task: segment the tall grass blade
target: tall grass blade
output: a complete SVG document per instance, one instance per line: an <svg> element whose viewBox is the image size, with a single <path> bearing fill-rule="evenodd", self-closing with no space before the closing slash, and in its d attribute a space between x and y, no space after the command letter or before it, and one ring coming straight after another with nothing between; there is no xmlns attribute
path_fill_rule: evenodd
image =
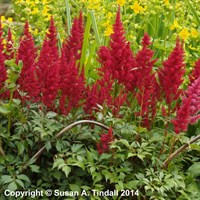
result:
<svg viewBox="0 0 200 200"><path fill-rule="evenodd" d="M99 34L97 25L96 20L94 13L94 11L91 11L92 24L95 35L95 38L98 45L99 47L101 44Z"/></svg>
<svg viewBox="0 0 200 200"><path fill-rule="evenodd" d="M82 49L81 55L80 64L79 74L81 74L83 66L84 66L86 62L87 50L88 45L89 41L90 33L91 23L92 25L91 13L89 12L88 11L86 24L85 28L84 37ZM85 71L88 71L88 69L85 69Z"/></svg>
<svg viewBox="0 0 200 200"><path fill-rule="evenodd" d="M66 9L67 21L67 30L69 36L70 34L70 33L72 25L71 20L70 9L70 5L68 0L65 0L66 5Z"/></svg>

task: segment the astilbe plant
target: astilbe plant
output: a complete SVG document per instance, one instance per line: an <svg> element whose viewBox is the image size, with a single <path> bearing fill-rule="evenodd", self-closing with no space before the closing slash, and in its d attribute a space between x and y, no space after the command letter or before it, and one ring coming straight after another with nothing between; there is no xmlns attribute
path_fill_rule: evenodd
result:
<svg viewBox="0 0 200 200"><path fill-rule="evenodd" d="M168 116L172 110L176 107L172 108L172 103L178 100L182 92L182 90L180 87L183 82L183 76L185 72L184 56L183 43L182 45L179 39L177 39L175 48L173 50L169 56L168 59L163 62L163 68L160 69L158 73L160 84L163 92L163 96L168 106Z"/></svg>
<svg viewBox="0 0 200 200"><path fill-rule="evenodd" d="M136 96L137 99L140 106L140 112L135 114L142 117L143 126L150 128L150 122L152 122L156 114L156 105L158 100L160 96L160 89L156 79L156 75L153 71L153 67L156 61L153 57L154 52L150 49L149 48L150 43L151 45L150 38L146 32L142 40L142 48L136 55L136 70L131 71L136 75L136 86L138 90Z"/></svg>
<svg viewBox="0 0 200 200"><path fill-rule="evenodd" d="M190 109L190 124L194 124L199 118L200 120L200 113L199 115L200 107L200 77L198 77L188 88L188 90L186 92L186 96L189 98L191 98Z"/></svg>
<svg viewBox="0 0 200 200"><path fill-rule="evenodd" d="M100 141L100 142L96 144L97 148L99 154L108 153L109 151L110 144L114 139L113 135L113 131L111 127L110 129L109 129L107 134L101 134Z"/></svg>
<svg viewBox="0 0 200 200"><path fill-rule="evenodd" d="M55 99L56 99L59 87L59 62L58 55L57 38L56 40L57 32L54 23L53 18L51 18L50 25L48 32L44 41L43 44L37 64L36 72L39 85L40 96L39 97L44 105L49 109L55 109Z"/></svg>
<svg viewBox="0 0 200 200"><path fill-rule="evenodd" d="M113 87L114 81L111 79L110 74L108 71L107 74L106 72L102 78L101 76L101 79L96 81L90 88L88 85L86 93L86 101L84 107L85 112L88 114L92 114L93 111L98 110L98 105L101 105L105 107L107 106L108 107L112 105L112 98L111 93L113 89Z"/></svg>
<svg viewBox="0 0 200 200"><path fill-rule="evenodd" d="M64 42L63 44L63 48L66 50L62 53L65 53L65 56L68 61L68 63L73 56L76 61L79 60L80 60L82 47L84 34L84 28L82 12L80 12L79 17L75 17L75 19L74 19L70 35Z"/></svg>
<svg viewBox="0 0 200 200"><path fill-rule="evenodd" d="M0 22L0 90L2 90L0 93L0 97L2 97L5 95L2 93L3 91L4 83L7 78L7 74L5 64L4 65L5 57L3 51L4 50L3 39L3 34L2 30L1 21Z"/></svg>
<svg viewBox="0 0 200 200"><path fill-rule="evenodd" d="M98 84L100 88L98 90L99 92L96 104L102 103L106 105L112 109L113 114L118 115L121 106L124 105L127 100L127 89L131 89L129 88L132 87L131 80L133 80L131 70L135 63L134 57L130 47L130 43L126 41L124 28L120 17L120 7L118 9L114 25L113 26L113 34L111 34L110 38L109 46L101 46L97 53L98 55L98 60L101 65L99 72L100 80L95 84ZM104 101L101 97L105 97ZM92 86L97 87L98 86Z"/></svg>
<svg viewBox="0 0 200 200"><path fill-rule="evenodd" d="M6 40L5 50L4 55L6 60L10 60L14 58L14 52L15 54L14 46L14 42L12 38L12 33L10 28L9 27L8 32Z"/></svg>
<svg viewBox="0 0 200 200"><path fill-rule="evenodd" d="M118 10L113 28L114 33L110 36L111 39L108 47L104 46L101 47L98 52L98 60L101 64L102 66L101 71L104 73L108 71L111 75L112 80L117 80L119 84L122 84L128 87L129 87L130 80L128 75L130 71L133 66L134 62L133 54L130 47L130 43L126 41L124 28L120 18L120 7Z"/></svg>
<svg viewBox="0 0 200 200"><path fill-rule="evenodd" d="M186 92L185 90L185 96L183 97L182 104L179 109L178 109L176 118L172 120L172 122L174 126L175 131L178 135L182 130L183 132L187 131L187 128L189 124L193 124L197 122L200 118L200 113L199 115L200 107L200 77L198 77L188 88Z"/></svg>
<svg viewBox="0 0 200 200"><path fill-rule="evenodd" d="M176 134L178 134L182 131L187 131L187 129L190 119L190 107L191 99L189 98L183 98L182 102L182 106L178 109L176 118L172 120L172 124L174 125L174 130Z"/></svg>
<svg viewBox="0 0 200 200"><path fill-rule="evenodd" d="M70 63L65 63L65 70L63 70L62 80L60 85L61 91L61 96L59 100L61 113L66 115L70 112L72 108L76 108L80 106L81 105L81 101L83 98L85 87L84 85L85 81L84 75L82 72L80 76L79 73L79 72L74 59L72 59L71 58Z"/></svg>
<svg viewBox="0 0 200 200"><path fill-rule="evenodd" d="M19 90L23 93L21 97L24 101L25 99L32 100L37 101L37 100L39 93L39 87L38 82L36 78L36 64L37 52L37 48L35 47L33 38L30 32L29 31L29 26L28 22L26 22L24 27L24 31L23 35L20 40L20 45L17 52L17 59L16 57L17 64L20 60L23 62L23 66L18 81L17 81L19 85Z"/></svg>
<svg viewBox="0 0 200 200"><path fill-rule="evenodd" d="M198 59L195 63L194 68L189 76L190 82L191 85L199 76L200 78L200 59Z"/></svg>
<svg viewBox="0 0 200 200"><path fill-rule="evenodd" d="M82 72L79 76L79 64L76 63L80 58L83 40L83 35L84 31L83 26L83 19L81 11L79 17L80 18L75 18L73 24L71 31L71 34L68 39L66 39L62 47L61 52L60 60L59 73L60 78L59 81L59 88L61 92L61 96L59 101L60 103L60 109L63 115L64 114L68 114L71 110L72 108L76 108L80 106L80 102L83 98L85 87L84 85L85 83L84 73Z"/></svg>

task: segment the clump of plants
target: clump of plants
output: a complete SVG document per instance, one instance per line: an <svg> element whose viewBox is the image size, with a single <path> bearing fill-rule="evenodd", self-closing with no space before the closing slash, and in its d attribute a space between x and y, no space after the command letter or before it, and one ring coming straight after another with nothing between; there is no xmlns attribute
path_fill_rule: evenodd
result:
<svg viewBox="0 0 200 200"><path fill-rule="evenodd" d="M1 198L5 199L4 192L7 188L12 191L19 190L43 190L48 189L64 191L77 191L81 194L84 190L88 196L79 196L78 198L108 199L110 197L95 195L93 191L118 191L117 196L112 196L112 199L197 199L200 193L199 182L200 171L198 166L200 162L199 133L198 125L200 106L199 96L200 90L199 85L200 63L197 59L194 69L188 76L184 59L183 41L178 37L175 45L168 57L162 62L162 66L156 66L160 59L155 57L154 52L151 48L152 40L146 32L141 41L141 47L135 54L132 50L130 43L126 40L125 31L120 17L120 7L117 12L115 21L108 45L99 47L97 54L100 67L85 65L86 53L85 47L88 30L84 28L84 20L82 12L74 19L70 36L65 39L60 47L58 43L57 32L53 17L50 20L49 29L41 46L35 46L34 38L30 32L28 22L25 23L24 31L17 44L13 42L10 29L5 37L0 24L0 98L0 121L0 172ZM52 199L62 199L63 197L52 197Z"/></svg>

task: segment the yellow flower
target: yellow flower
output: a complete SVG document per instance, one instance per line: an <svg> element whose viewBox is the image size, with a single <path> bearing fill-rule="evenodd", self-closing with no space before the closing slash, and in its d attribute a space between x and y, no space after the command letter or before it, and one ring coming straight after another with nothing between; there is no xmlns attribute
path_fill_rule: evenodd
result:
<svg viewBox="0 0 200 200"><path fill-rule="evenodd" d="M199 34L199 33L196 29L192 28L191 32L191 36L194 38L197 38Z"/></svg>
<svg viewBox="0 0 200 200"><path fill-rule="evenodd" d="M107 14L107 18L110 19L113 17L113 13L109 12Z"/></svg>
<svg viewBox="0 0 200 200"><path fill-rule="evenodd" d="M105 36L110 36L113 32L113 30L112 25L111 25L107 26L107 27L104 33Z"/></svg>
<svg viewBox="0 0 200 200"><path fill-rule="evenodd" d="M179 26L177 19L176 21L175 19L173 25L171 25L170 30L179 29L180 28L180 24Z"/></svg>
<svg viewBox="0 0 200 200"><path fill-rule="evenodd" d="M33 32L32 30L32 34L34 35L37 35L38 33L38 29L36 27L36 30L35 28Z"/></svg>
<svg viewBox="0 0 200 200"><path fill-rule="evenodd" d="M49 0L42 0L43 5L44 4L45 4L49 3L47 1Z"/></svg>
<svg viewBox="0 0 200 200"><path fill-rule="evenodd" d="M46 16L45 21L49 21L51 18L51 14L47 13Z"/></svg>
<svg viewBox="0 0 200 200"><path fill-rule="evenodd" d="M13 19L10 17L6 20L11 23L12 21L13 23Z"/></svg>
<svg viewBox="0 0 200 200"><path fill-rule="evenodd" d="M134 1L134 5L130 6L131 9L134 9L132 10L136 13L134 14L142 13L145 9L141 6L140 5L137 0L135 3Z"/></svg>
<svg viewBox="0 0 200 200"><path fill-rule="evenodd" d="M49 10L47 6L44 6L43 11L42 9L42 14L43 16L47 16Z"/></svg>
<svg viewBox="0 0 200 200"><path fill-rule="evenodd" d="M101 0L89 0L88 4L89 2L88 7L90 9L92 9L97 10L101 8L100 1Z"/></svg>
<svg viewBox="0 0 200 200"><path fill-rule="evenodd" d="M190 35L189 31L187 31L189 30L185 28L183 29L182 30L179 34L180 38L184 40L187 40Z"/></svg>
<svg viewBox="0 0 200 200"><path fill-rule="evenodd" d="M25 0L25 1L28 5L32 3L31 2L30 0Z"/></svg>
<svg viewBox="0 0 200 200"><path fill-rule="evenodd" d="M123 6L125 4L125 0L117 0L117 4L121 6Z"/></svg>
<svg viewBox="0 0 200 200"><path fill-rule="evenodd" d="M5 21L5 19L6 21L5 16L1 16L1 22Z"/></svg>
<svg viewBox="0 0 200 200"><path fill-rule="evenodd" d="M165 4L167 5L171 4L169 2L169 0L164 0Z"/></svg>
<svg viewBox="0 0 200 200"><path fill-rule="evenodd" d="M39 11L40 10L36 7L34 7L32 12L31 12L33 15L38 13Z"/></svg>

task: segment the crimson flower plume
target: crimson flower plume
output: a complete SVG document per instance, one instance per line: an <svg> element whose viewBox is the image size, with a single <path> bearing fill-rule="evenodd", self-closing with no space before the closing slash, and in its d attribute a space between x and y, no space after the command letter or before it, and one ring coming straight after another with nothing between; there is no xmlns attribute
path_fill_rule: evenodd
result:
<svg viewBox="0 0 200 200"><path fill-rule="evenodd" d="M39 87L38 82L36 78L36 66L37 50L35 46L33 38L30 32L29 31L29 26L28 22L26 22L24 28L24 33L22 37L20 39L20 45L17 52L17 63L18 63L20 59L23 63L22 72L21 70L20 76L18 80L19 85L20 85L19 89L24 93L28 93L25 95L21 98L33 100L35 101L38 97L39 93Z"/></svg>
<svg viewBox="0 0 200 200"><path fill-rule="evenodd" d="M5 57L3 51L4 50L3 39L3 33L1 24L1 20L0 22L0 90L2 90L4 85L4 83L7 78L7 74L5 64L4 65ZM0 92L0 97L3 97L4 96L3 93Z"/></svg>
<svg viewBox="0 0 200 200"><path fill-rule="evenodd" d="M195 63L194 69L193 70L191 74L189 75L190 83L191 85L199 76L200 78L200 59L198 59Z"/></svg>
<svg viewBox="0 0 200 200"><path fill-rule="evenodd" d="M59 87L59 62L58 55L57 38L56 40L57 32L54 23L53 18L51 18L50 25L48 32L44 41L43 44L39 57L37 64L36 72L39 85L40 97L42 102L49 110L51 109L55 109L55 101Z"/></svg>
<svg viewBox="0 0 200 200"><path fill-rule="evenodd" d="M185 72L184 55L183 45L180 43L179 39L177 39L175 48L173 50L169 56L168 59L163 62L163 68L159 70L159 74L158 72L160 84L163 92L164 97L168 105L169 111L171 108L172 102L176 101L180 96L182 92L182 88L181 90L180 87L183 82L183 76Z"/></svg>
<svg viewBox="0 0 200 200"><path fill-rule="evenodd" d="M109 151L110 144L113 140L114 139L113 136L113 131L111 127L110 129L109 129L107 134L102 134L100 140L100 142L96 144L97 148L99 154L108 153Z"/></svg>

